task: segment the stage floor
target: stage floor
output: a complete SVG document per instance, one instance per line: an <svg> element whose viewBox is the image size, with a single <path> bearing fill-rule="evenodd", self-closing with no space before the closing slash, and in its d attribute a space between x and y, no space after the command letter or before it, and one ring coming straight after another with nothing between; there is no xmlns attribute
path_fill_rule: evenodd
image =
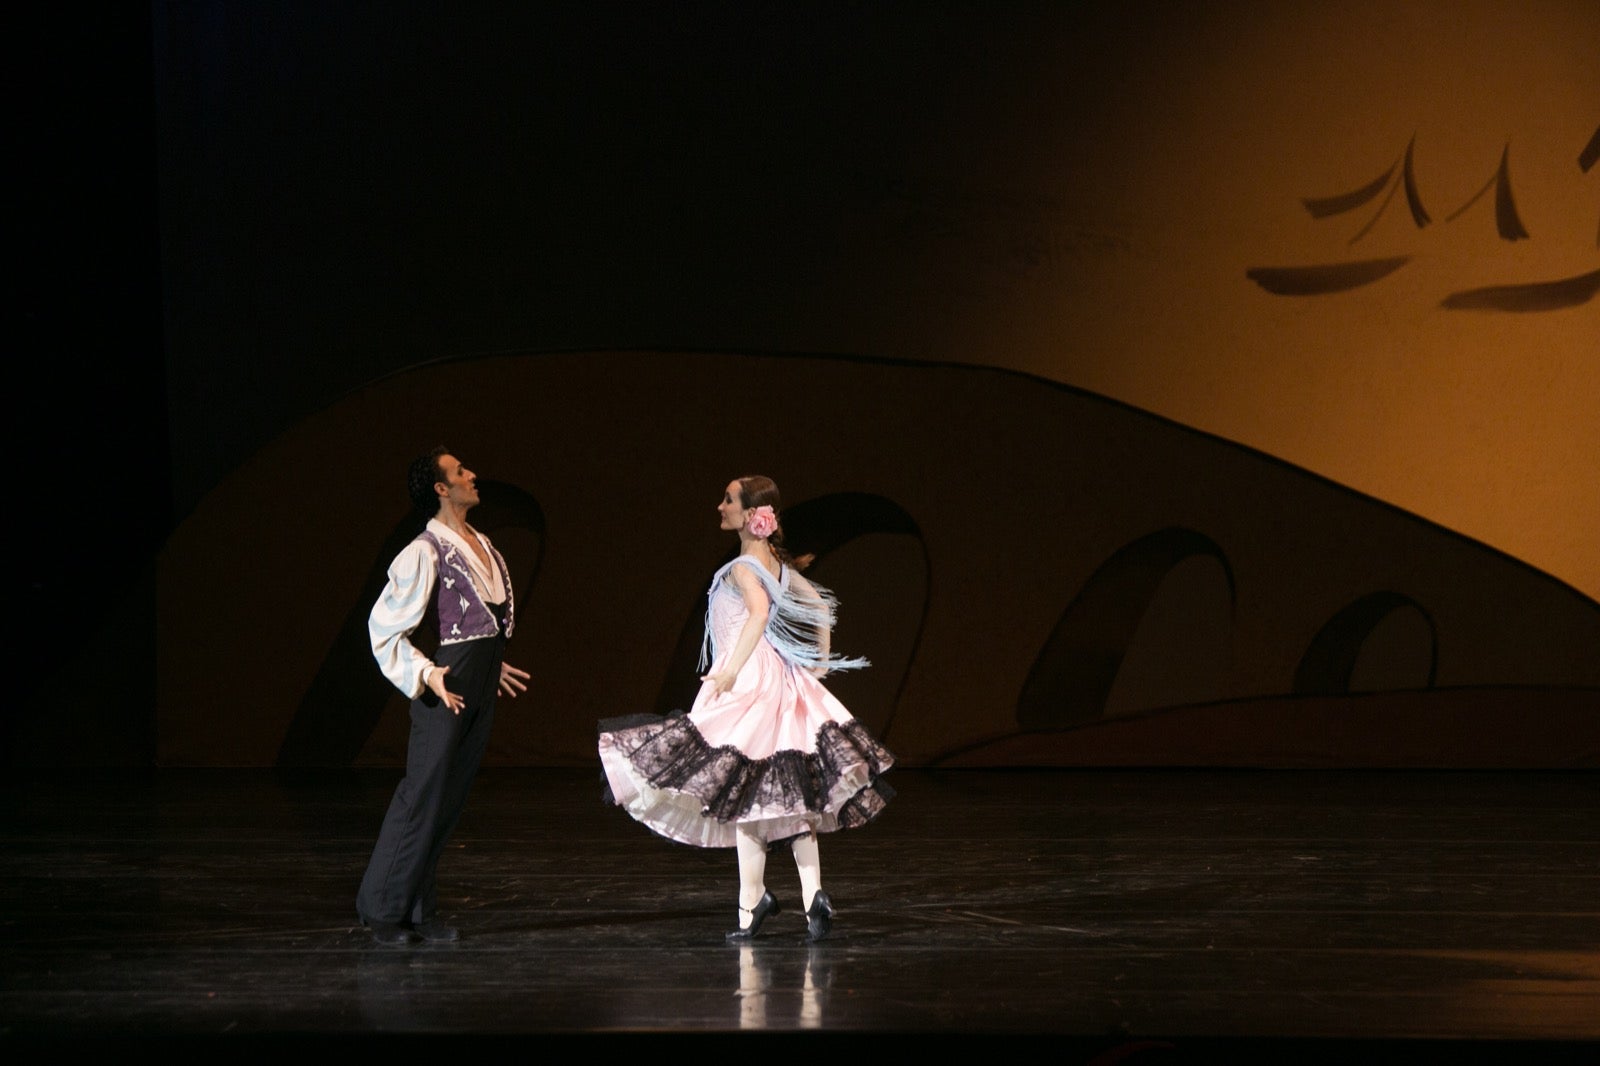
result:
<svg viewBox="0 0 1600 1066"><path fill-rule="evenodd" d="M485 769L440 869L441 914L464 932L457 944L379 947L356 923L352 899L398 771L282 775L267 771L56 772L14 778L2 795L0 1052L168 1042L229 1054L348 1041L434 1056L434 1041L513 1041L556 1034L611 1038L886 1039L934 1035L949 1043L1024 1034L1054 1039L1057 1061L1203 1060L1252 1051L1300 1062L1447 1054L1456 1061L1582 1058L1600 1042L1600 778L1583 772L899 771L887 777L899 792L877 824L822 840L824 880L838 910L833 938L806 946L793 863L785 851L769 860L768 887L787 905L751 947L723 943L735 917L735 857L666 843L601 801L597 770Z"/></svg>

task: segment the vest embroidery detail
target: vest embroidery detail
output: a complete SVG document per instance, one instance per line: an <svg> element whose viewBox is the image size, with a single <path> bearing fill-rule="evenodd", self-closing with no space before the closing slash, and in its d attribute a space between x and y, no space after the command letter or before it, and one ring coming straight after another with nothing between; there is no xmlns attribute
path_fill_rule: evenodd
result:
<svg viewBox="0 0 1600 1066"><path fill-rule="evenodd" d="M418 537L428 541L435 550L438 566L435 600L440 644L445 645L495 636L501 631L495 614L484 602L471 575L470 565L453 542L445 541L425 529ZM493 563L499 571L506 593L504 634L508 639L514 630L514 601L508 569L502 556L492 545L487 545Z"/></svg>

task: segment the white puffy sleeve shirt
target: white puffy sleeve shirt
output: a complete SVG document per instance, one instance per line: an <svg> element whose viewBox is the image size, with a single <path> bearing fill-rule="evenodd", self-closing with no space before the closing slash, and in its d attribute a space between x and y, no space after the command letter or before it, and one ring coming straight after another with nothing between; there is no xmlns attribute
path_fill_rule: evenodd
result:
<svg viewBox="0 0 1600 1066"><path fill-rule="evenodd" d="M437 555L428 541L417 539L409 543L393 560L388 570L388 581L369 615L369 634L373 653L384 676L411 700L417 698L426 687L427 671L435 665L412 644L409 638L425 618L437 579ZM436 519L429 520L428 530L441 540L454 543L461 551L480 596L486 603L503 603L507 594L498 566L484 562L462 537ZM492 556L487 538L473 530L486 552Z"/></svg>
<svg viewBox="0 0 1600 1066"><path fill-rule="evenodd" d="M409 543L390 564L387 584L372 608L368 625L372 651L383 675L409 698L416 699L425 688L425 671L434 664L408 639L424 619L437 579L436 553L431 544L419 539Z"/></svg>

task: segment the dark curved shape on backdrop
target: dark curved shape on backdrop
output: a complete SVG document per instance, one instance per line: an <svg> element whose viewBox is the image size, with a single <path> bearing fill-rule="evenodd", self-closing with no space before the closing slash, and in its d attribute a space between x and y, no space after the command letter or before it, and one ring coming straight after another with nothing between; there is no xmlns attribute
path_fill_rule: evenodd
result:
<svg viewBox="0 0 1600 1066"><path fill-rule="evenodd" d="M1409 210L1417 229L1425 228L1432 220L1421 201L1419 185L1415 174L1414 151L1416 138L1414 133L1405 152L1403 180Z"/></svg>
<svg viewBox="0 0 1600 1066"><path fill-rule="evenodd" d="M1600 160L1600 127L1597 127L1594 133L1590 138L1581 152L1578 159L1580 170L1585 173L1592 169L1596 162Z"/></svg>
<svg viewBox="0 0 1600 1066"><path fill-rule="evenodd" d="M913 537L922 548L925 565L927 557L919 526L903 508L884 497L867 493L834 493L784 508L782 515L786 545L794 557L812 555L817 562L857 537L878 533L902 534ZM696 598L695 605L683 625L656 702L655 713L663 715L691 708L700 686L698 664L705 623L705 600L703 595ZM925 596L910 659L913 663L926 620L927 600ZM717 569L735 557L736 547L724 556ZM897 701L907 677L901 676L896 687ZM708 589L712 574L706 574L699 588Z"/></svg>
<svg viewBox="0 0 1600 1066"><path fill-rule="evenodd" d="M352 765L367 742L395 691L373 661L367 627L370 610L386 583L389 562L426 524L410 513L395 526L376 553L358 594L288 727L275 763L278 768L344 767ZM479 480L480 503L471 513L472 524L493 539L495 531L512 528L529 529L539 545L531 565L511 570L518 602L526 603L538 573L544 550L545 517L536 499L524 490L506 482ZM423 629L414 637L418 646L431 652L437 638Z"/></svg>
<svg viewBox="0 0 1600 1066"><path fill-rule="evenodd" d="M1410 256L1395 257L1296 267L1254 267L1246 270L1246 276L1266 291L1275 295L1296 296L1321 295L1345 291L1378 281L1408 263Z"/></svg>
<svg viewBox="0 0 1600 1066"><path fill-rule="evenodd" d="M1175 526L1149 534L1113 553L1089 578L1061 616L1034 663L1018 697L1016 715L1019 728L1029 731L1062 731L1100 719L1124 657L1138 627L1164 578L1180 563L1194 555L1206 555L1218 560L1227 578L1230 611L1236 600L1235 580L1229 560L1218 545L1204 534Z"/></svg>
<svg viewBox="0 0 1600 1066"><path fill-rule="evenodd" d="M1352 210L1373 200L1387 187L1399 163L1397 160L1388 170L1366 185L1351 192L1322 197L1302 198L1301 202L1312 218L1320 219Z"/></svg>
<svg viewBox="0 0 1600 1066"><path fill-rule="evenodd" d="M1391 591L1380 591L1365 596L1340 609L1318 632L1312 640L1295 671L1292 691L1294 695L1315 696L1336 696L1348 694L1352 674L1361 650L1377 626L1394 611L1408 607L1416 609L1427 622L1432 637L1426 687L1431 688L1435 683L1437 664L1437 636L1433 617L1410 597Z"/></svg>
<svg viewBox="0 0 1600 1066"><path fill-rule="evenodd" d="M1520 218L1511 189L1511 180L1509 168L1509 148L1505 148L1495 174L1471 197L1460 207L1447 217L1446 222L1452 222L1464 214L1492 189L1495 194L1495 219L1497 234L1509 242L1530 237Z"/></svg>
<svg viewBox="0 0 1600 1066"><path fill-rule="evenodd" d="M1545 282L1493 286L1460 291L1449 295L1440 303L1444 309L1512 312L1537 312L1558 310L1583 304L1594 298L1600 290L1600 269L1586 274Z"/></svg>

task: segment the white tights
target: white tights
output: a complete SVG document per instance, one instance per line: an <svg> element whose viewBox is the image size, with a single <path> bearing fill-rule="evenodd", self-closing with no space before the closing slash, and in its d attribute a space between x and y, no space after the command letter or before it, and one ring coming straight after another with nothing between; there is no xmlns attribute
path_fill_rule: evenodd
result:
<svg viewBox="0 0 1600 1066"><path fill-rule="evenodd" d="M736 828L736 848L740 880L739 909L739 928L748 928L751 920L750 912L761 900L766 891L764 878L767 854L767 844L741 826ZM821 887L820 853L816 834L812 832L794 839L791 846L799 875L803 909L808 910L816 893Z"/></svg>

